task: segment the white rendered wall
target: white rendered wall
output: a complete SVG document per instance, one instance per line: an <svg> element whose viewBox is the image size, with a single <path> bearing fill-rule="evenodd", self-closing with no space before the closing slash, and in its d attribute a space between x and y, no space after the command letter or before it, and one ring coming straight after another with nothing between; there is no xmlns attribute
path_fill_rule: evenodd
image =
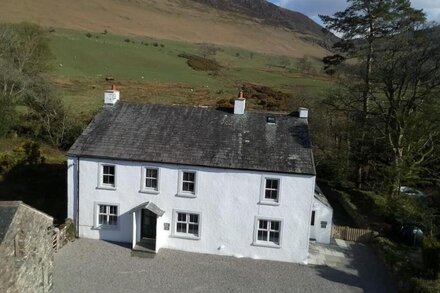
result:
<svg viewBox="0 0 440 293"><path fill-rule="evenodd" d="M311 211L315 180L314 176L271 174L258 172L211 168L193 167L166 164L153 164L124 161L98 160L87 158L80 158L79 177L79 237L132 243L133 219L130 209L150 200L166 213L157 219L157 234L156 249L167 248L195 252L237 256L292 262L305 262L308 252ZM255 220L256 216L278 219L282 219L282 239L281 248L262 247L253 245ZM173 220L173 210L201 213L201 233L199 241L172 237ZM95 202L119 205L119 228L115 230L94 229ZM259 204L260 198L262 175L281 178L280 204L276 206ZM178 177L179 169L197 171L197 198L187 198L176 196L178 189ZM140 193L142 166L160 166L160 194ZM110 163L116 165L116 190L107 190L98 188L99 163ZM170 231L164 230L164 223L170 223ZM69 194L74 192L69 179ZM69 195L69 207L73 198ZM74 176L69 171L69 177ZM138 218L138 228L140 223Z"/></svg>
<svg viewBox="0 0 440 293"><path fill-rule="evenodd" d="M310 226L310 238L315 239L319 243L329 244L330 243L332 224L332 220L333 212L332 208L328 207L318 200L314 198L312 211L315 211L315 219L314 226ZM321 222L326 222L326 228L321 228Z"/></svg>

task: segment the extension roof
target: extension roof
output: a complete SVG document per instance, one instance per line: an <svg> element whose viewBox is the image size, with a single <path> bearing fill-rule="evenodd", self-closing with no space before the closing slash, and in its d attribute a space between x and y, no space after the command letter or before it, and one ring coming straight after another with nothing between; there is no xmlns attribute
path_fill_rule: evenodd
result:
<svg viewBox="0 0 440 293"><path fill-rule="evenodd" d="M112 159L212 167L315 175L315 171L307 120L285 114L251 111L247 111L242 115L234 115L231 110L198 107L118 102L116 105L103 107L68 152L68 156L106 158ZM268 117L275 118L276 124L266 122Z"/></svg>

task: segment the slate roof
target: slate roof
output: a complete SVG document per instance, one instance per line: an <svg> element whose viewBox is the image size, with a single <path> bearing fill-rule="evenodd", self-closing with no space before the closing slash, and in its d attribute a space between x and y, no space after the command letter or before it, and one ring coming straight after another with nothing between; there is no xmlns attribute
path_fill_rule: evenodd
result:
<svg viewBox="0 0 440 293"><path fill-rule="evenodd" d="M323 204L332 209L331 205L330 204L327 199L318 185L315 185L315 188L314 197Z"/></svg>
<svg viewBox="0 0 440 293"><path fill-rule="evenodd" d="M21 203L20 201L0 201L0 243L2 242L9 229L10 225L12 222L14 218L18 208Z"/></svg>
<svg viewBox="0 0 440 293"><path fill-rule="evenodd" d="M119 102L113 106L104 106L67 153L70 156L108 158L115 159L213 167L315 175L315 171L307 120L284 114L275 114L266 112L246 111L244 115L234 115L232 111L203 107L142 104ZM267 116L276 118L276 124L267 124Z"/></svg>

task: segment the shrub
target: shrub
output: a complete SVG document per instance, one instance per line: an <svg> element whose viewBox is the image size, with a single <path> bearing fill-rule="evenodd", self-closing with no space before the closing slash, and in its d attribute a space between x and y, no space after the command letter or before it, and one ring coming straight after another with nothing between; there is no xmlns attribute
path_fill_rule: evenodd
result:
<svg viewBox="0 0 440 293"><path fill-rule="evenodd" d="M160 44L160 47L164 48L166 46L164 44Z"/></svg>
<svg viewBox="0 0 440 293"><path fill-rule="evenodd" d="M158 47L160 45L156 42L154 42L153 45L154 47Z"/></svg>
<svg viewBox="0 0 440 293"><path fill-rule="evenodd" d="M422 244L422 252L423 262L426 270L428 274L432 277L436 277L440 271L440 242L434 237L424 237Z"/></svg>
<svg viewBox="0 0 440 293"><path fill-rule="evenodd" d="M17 164L17 160L16 157L6 153L0 153L0 175L8 172Z"/></svg>
<svg viewBox="0 0 440 293"><path fill-rule="evenodd" d="M128 38L127 37L124 41L127 43L130 43L132 41Z"/></svg>
<svg viewBox="0 0 440 293"><path fill-rule="evenodd" d="M22 147L24 151L24 154L23 163L30 164L40 164L45 162L45 158L42 154L40 148L40 144L36 142L28 142L22 145Z"/></svg>
<svg viewBox="0 0 440 293"><path fill-rule="evenodd" d="M76 233L75 224L73 220L69 218L65 221L64 225L66 225L66 237L68 241L74 241L76 237Z"/></svg>
<svg viewBox="0 0 440 293"><path fill-rule="evenodd" d="M410 280L413 282L412 283L412 287L411 291L415 293L435 293L440 292L440 279L434 280L429 280L418 278L414 278Z"/></svg>
<svg viewBox="0 0 440 293"><path fill-rule="evenodd" d="M214 60L209 59L195 55L189 54L184 54L179 54L178 57L185 58L187 59L187 64L193 69L197 71L216 71L221 69L221 66Z"/></svg>
<svg viewBox="0 0 440 293"><path fill-rule="evenodd" d="M87 34L86 32L86 37L89 38L93 37L92 36L92 35L89 31Z"/></svg>

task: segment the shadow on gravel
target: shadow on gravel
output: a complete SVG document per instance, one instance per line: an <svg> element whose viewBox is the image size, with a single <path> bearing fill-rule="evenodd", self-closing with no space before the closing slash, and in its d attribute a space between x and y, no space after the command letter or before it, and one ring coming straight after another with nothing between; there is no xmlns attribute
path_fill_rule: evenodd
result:
<svg viewBox="0 0 440 293"><path fill-rule="evenodd" d="M316 270L320 276L330 281L344 284L355 287L360 287L361 280L358 276L333 268L326 266L316 266Z"/></svg>
<svg viewBox="0 0 440 293"><path fill-rule="evenodd" d="M365 293L392 293L397 292L395 285L392 281L386 268L382 262L369 247L363 244L352 244L348 253L345 254L348 256L348 263L340 267L316 266L316 270L321 277L333 282L345 284L362 289Z"/></svg>

